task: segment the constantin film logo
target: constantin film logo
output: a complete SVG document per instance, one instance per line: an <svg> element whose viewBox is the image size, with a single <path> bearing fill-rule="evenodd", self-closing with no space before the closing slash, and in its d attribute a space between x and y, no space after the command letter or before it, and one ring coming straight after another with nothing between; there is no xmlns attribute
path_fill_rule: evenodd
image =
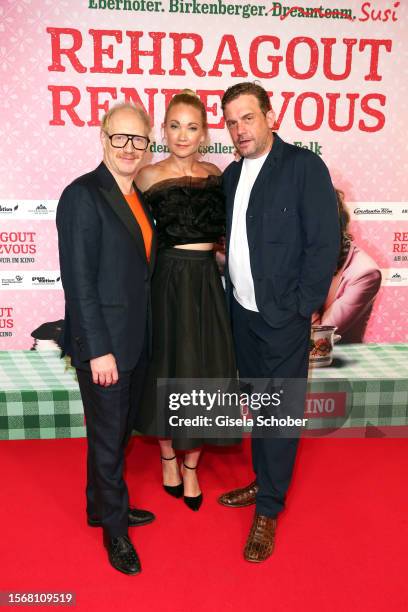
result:
<svg viewBox="0 0 408 612"><path fill-rule="evenodd" d="M387 207L375 208L364 208L356 207L354 210L354 214L357 215L393 215L393 210Z"/></svg>
<svg viewBox="0 0 408 612"><path fill-rule="evenodd" d="M384 221L393 220L406 222L408 214L408 203L400 201L396 202L350 202L346 205L352 219L371 221Z"/></svg>

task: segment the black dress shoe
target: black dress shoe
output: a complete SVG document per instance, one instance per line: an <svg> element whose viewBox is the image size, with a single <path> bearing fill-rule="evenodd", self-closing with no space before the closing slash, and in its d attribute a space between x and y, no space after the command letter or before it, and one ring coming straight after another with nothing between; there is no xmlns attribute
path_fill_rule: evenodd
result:
<svg viewBox="0 0 408 612"><path fill-rule="evenodd" d="M128 515L129 523L129 527L141 526L146 525L154 521L156 517L153 513L147 510L138 509L134 508L129 508Z"/></svg>
<svg viewBox="0 0 408 612"><path fill-rule="evenodd" d="M154 521L156 517L152 512L145 510L133 508L128 508L128 527L142 526L150 523ZM89 526L94 527L102 527L101 521L97 518L89 517L88 515L87 521Z"/></svg>
<svg viewBox="0 0 408 612"><path fill-rule="evenodd" d="M108 552L109 561L114 568L123 573L130 575L134 575L141 572L141 566L139 558L128 536L120 536L115 538L109 539L105 536L104 538L104 542Z"/></svg>
<svg viewBox="0 0 408 612"><path fill-rule="evenodd" d="M194 511L198 511L202 505L203 497L202 493L198 494L200 495L194 497L184 496L184 502L187 506L189 508Z"/></svg>
<svg viewBox="0 0 408 612"><path fill-rule="evenodd" d="M201 493L197 496L192 497L184 495L183 498L184 502L187 506L189 508L194 511L198 511L202 505L203 497L202 493L200 492ZM193 467L186 465L183 461L183 467L189 469L189 470L193 470L197 469L197 466Z"/></svg>

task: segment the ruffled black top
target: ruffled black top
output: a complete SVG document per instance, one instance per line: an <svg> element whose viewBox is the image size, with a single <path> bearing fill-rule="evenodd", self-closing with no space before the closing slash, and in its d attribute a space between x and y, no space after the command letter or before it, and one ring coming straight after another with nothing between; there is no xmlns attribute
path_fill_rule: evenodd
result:
<svg viewBox="0 0 408 612"><path fill-rule="evenodd" d="M159 248L170 247L177 245L210 242L215 242L225 234L225 200L222 188L222 180L220 176L210 175L206 178L188 176L161 180L153 185L143 193L146 203L150 206L156 222L156 228Z"/></svg>

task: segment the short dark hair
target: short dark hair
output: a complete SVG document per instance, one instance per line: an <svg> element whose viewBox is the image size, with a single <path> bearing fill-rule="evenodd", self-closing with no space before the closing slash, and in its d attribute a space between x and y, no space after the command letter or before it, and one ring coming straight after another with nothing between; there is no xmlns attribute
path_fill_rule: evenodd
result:
<svg viewBox="0 0 408 612"><path fill-rule="evenodd" d="M222 98L221 105L224 114L225 108L228 103L242 95L252 95L256 97L259 103L261 109L264 114L273 109L267 92L263 87L255 82L241 82L230 87L226 90Z"/></svg>

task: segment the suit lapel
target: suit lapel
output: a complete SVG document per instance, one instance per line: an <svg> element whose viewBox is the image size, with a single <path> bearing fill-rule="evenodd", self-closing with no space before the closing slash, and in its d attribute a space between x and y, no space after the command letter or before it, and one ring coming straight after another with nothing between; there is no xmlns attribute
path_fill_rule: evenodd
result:
<svg viewBox="0 0 408 612"><path fill-rule="evenodd" d="M96 172L101 184L98 185L100 193L115 214L126 228L134 240L138 249L139 253L145 262L147 261L145 246L142 231L121 191L114 178L102 161ZM155 240L156 240L154 223L150 212L144 203L142 193L134 186L147 218L151 224L153 233L152 240L152 255L149 266L153 268L154 262Z"/></svg>
<svg viewBox="0 0 408 612"><path fill-rule="evenodd" d="M155 265L156 254L157 248L157 234L155 228L155 223L149 206L145 203L142 192L138 188L134 182L134 188L138 196L139 200L152 229L152 236L151 251L149 263L149 267L152 273Z"/></svg>
<svg viewBox="0 0 408 612"><path fill-rule="evenodd" d="M100 188L101 193L115 214L120 220L129 232L134 240L141 256L146 260L146 256L143 236L140 227L124 197L115 181L115 184L110 191L103 188Z"/></svg>
<svg viewBox="0 0 408 612"><path fill-rule="evenodd" d="M230 176L228 182L225 186L226 198L226 216L227 236L229 237L231 229L233 213L234 201L237 188L242 168L243 161L242 159L237 163L235 163L231 170Z"/></svg>

